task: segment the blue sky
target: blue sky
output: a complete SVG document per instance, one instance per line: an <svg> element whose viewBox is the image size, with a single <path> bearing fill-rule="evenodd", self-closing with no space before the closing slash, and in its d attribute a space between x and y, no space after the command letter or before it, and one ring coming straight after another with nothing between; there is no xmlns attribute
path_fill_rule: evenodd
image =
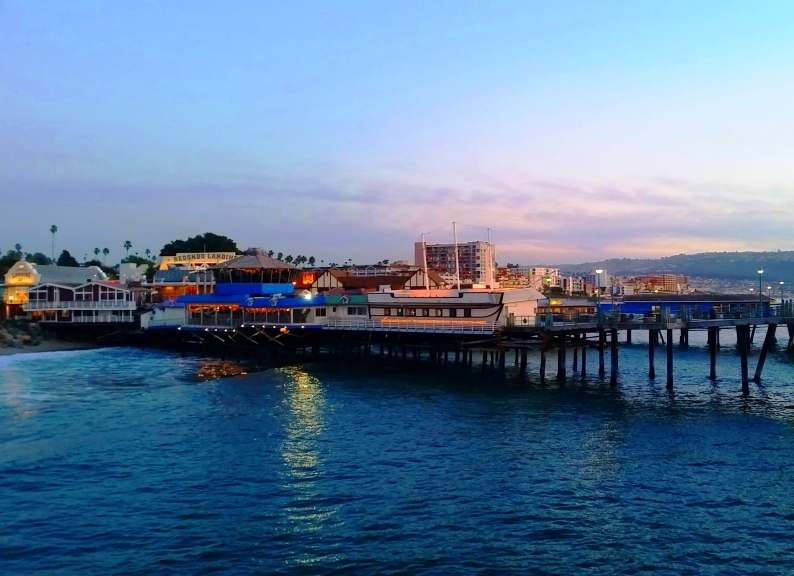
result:
<svg viewBox="0 0 794 576"><path fill-rule="evenodd" d="M109 2L0 2L0 199L7 217L0 231L0 250L19 242L28 250L49 251L49 225L59 225L58 245L79 255L105 245L118 257L127 238L137 250L157 250L168 240L208 231L229 235L243 246L256 245L330 261L410 258L413 242L424 230L431 240L448 241L453 219L461 222L462 239L482 238L491 226L503 261L580 261L609 256L652 256L713 250L794 249L790 224L794 218L794 4L783 2Z"/></svg>

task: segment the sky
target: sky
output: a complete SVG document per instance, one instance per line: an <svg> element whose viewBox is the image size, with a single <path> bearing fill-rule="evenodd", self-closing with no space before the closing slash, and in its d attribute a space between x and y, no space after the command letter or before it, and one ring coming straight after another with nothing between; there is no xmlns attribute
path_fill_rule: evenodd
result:
<svg viewBox="0 0 794 576"><path fill-rule="evenodd" d="M710 1L472 2L463 1L211 2L0 1L0 251L20 243L25 251L51 253L50 225L57 224L56 252L66 248L80 259L95 247L111 249L109 261L124 255L123 242L130 239L134 252L158 251L168 241L209 231L233 237L242 248L253 246L335 262L410 259L422 232L429 242L451 242L453 220L461 241L485 239L489 227L501 262L578 262L610 257L649 257L709 251L794 249L794 3Z"/></svg>

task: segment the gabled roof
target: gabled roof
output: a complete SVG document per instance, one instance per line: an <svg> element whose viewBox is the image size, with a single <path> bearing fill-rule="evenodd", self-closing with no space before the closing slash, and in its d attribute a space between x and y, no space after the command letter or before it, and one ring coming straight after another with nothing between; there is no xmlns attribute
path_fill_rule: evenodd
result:
<svg viewBox="0 0 794 576"><path fill-rule="evenodd" d="M296 269L297 267L282 261L275 259L270 256L261 248L247 250L243 255L228 261L210 267L210 270L235 269Z"/></svg>
<svg viewBox="0 0 794 576"><path fill-rule="evenodd" d="M80 267L75 267L48 265L37 265L35 269L40 275L39 284L48 283L82 284L94 280L107 281L107 277L103 271L97 266Z"/></svg>

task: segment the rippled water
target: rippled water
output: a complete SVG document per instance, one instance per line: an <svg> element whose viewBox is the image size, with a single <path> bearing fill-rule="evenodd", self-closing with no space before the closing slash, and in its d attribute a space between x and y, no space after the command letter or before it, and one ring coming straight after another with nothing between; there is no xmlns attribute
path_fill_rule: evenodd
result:
<svg viewBox="0 0 794 576"><path fill-rule="evenodd" d="M532 375L521 381L511 373L502 384L488 375L400 367L323 364L292 367L203 382L196 377L202 361L125 348L0 357L0 564L3 573L274 573L558 573L793 573L794 557L794 367L781 352L769 359L763 386L752 385L750 399L741 398L737 358L726 345L720 356L720 381L708 382L708 356L694 338L692 350L676 352L676 392L645 378L647 348L641 344L621 350L621 382L616 390L594 378L540 384ZM590 373L596 372L595 353L589 354ZM537 356L530 356L530 372L537 370Z"/></svg>

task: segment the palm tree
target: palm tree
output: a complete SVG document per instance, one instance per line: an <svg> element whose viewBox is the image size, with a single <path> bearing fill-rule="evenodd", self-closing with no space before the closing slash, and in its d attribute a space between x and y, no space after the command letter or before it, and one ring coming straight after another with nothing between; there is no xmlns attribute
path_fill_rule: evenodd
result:
<svg viewBox="0 0 794 576"><path fill-rule="evenodd" d="M96 258L98 258L99 252L100 254L100 249L97 247L96 246L93 252L94 252Z"/></svg>
<svg viewBox="0 0 794 576"><path fill-rule="evenodd" d="M107 264L106 263L106 258L110 251L109 250L107 247L105 247L102 252L104 257L103 260L103 265Z"/></svg>
<svg viewBox="0 0 794 576"><path fill-rule="evenodd" d="M50 231L52 235L52 251L51 253L53 261L55 260L54 253L54 244L55 234L57 233L58 229L56 225L52 225L50 229Z"/></svg>
<svg viewBox="0 0 794 576"><path fill-rule="evenodd" d="M293 257L290 255L288 255L284 260L285 262L289 264L290 263L293 261Z"/></svg>
<svg viewBox="0 0 794 576"><path fill-rule="evenodd" d="M151 253L150 249L146 249L145 252L147 259L150 259L150 253Z"/></svg>
<svg viewBox="0 0 794 576"><path fill-rule="evenodd" d="M309 265L313 267L314 266L316 261L314 256L310 256L308 259L308 261Z"/></svg>
<svg viewBox="0 0 794 576"><path fill-rule="evenodd" d="M16 253L17 252L21 254L22 248L21 244L17 243L15 246Z"/></svg>
<svg viewBox="0 0 794 576"><path fill-rule="evenodd" d="M282 260L283 256L283 253L281 252L280 251L277 255L277 259L280 260Z"/></svg>
<svg viewBox="0 0 794 576"><path fill-rule="evenodd" d="M272 257L274 253L274 251L272 250L270 250L267 252L268 256Z"/></svg>
<svg viewBox="0 0 794 576"><path fill-rule="evenodd" d="M132 246L132 243L128 240L127 239L124 243L123 247L125 248L127 257L129 256L129 250Z"/></svg>

